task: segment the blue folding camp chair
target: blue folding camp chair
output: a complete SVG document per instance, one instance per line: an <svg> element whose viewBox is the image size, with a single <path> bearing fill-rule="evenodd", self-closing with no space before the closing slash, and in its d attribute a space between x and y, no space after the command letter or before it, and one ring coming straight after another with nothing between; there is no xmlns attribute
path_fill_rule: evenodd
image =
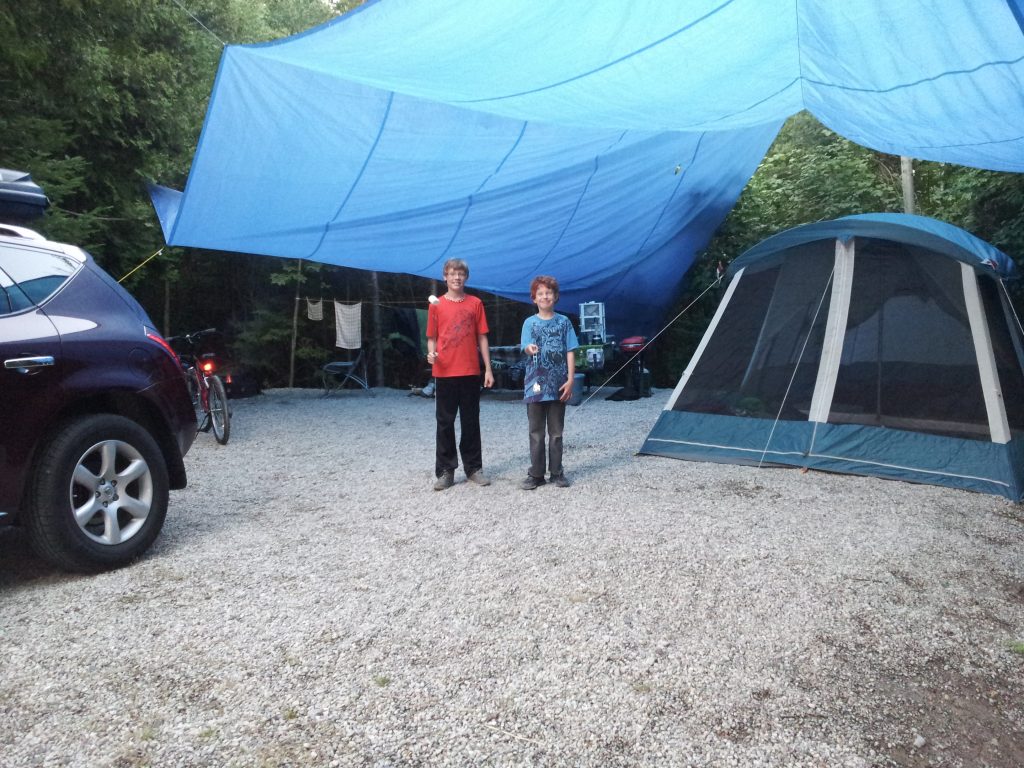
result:
<svg viewBox="0 0 1024 768"><path fill-rule="evenodd" d="M344 387L347 382L351 382L365 390L368 388L363 348L353 351L355 355L346 360L337 360L324 364L321 369L324 394L328 395L333 391Z"/></svg>

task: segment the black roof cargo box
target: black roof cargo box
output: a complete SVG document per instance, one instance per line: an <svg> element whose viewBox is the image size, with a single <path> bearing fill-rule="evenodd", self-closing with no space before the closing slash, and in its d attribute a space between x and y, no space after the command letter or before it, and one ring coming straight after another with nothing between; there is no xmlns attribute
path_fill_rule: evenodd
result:
<svg viewBox="0 0 1024 768"><path fill-rule="evenodd" d="M42 189L32 181L30 174L22 171L0 168L0 220L15 223L37 218L43 214L49 202Z"/></svg>

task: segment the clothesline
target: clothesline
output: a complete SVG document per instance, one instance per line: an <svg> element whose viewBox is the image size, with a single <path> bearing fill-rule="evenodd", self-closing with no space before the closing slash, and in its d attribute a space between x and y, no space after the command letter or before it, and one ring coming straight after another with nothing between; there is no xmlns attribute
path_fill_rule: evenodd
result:
<svg viewBox="0 0 1024 768"><path fill-rule="evenodd" d="M329 301L344 304L373 303L371 299L359 298L339 298L328 296L296 296L296 302L304 301ZM399 306L421 306L426 309L428 303L427 298L422 299L394 300L380 300L377 305L384 307ZM492 299L480 299L485 304L505 303L520 305L520 302L502 297L496 297Z"/></svg>

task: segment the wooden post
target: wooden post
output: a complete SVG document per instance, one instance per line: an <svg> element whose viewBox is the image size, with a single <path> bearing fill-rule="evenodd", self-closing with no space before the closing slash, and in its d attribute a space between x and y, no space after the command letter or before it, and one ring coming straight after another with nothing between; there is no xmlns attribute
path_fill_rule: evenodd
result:
<svg viewBox="0 0 1024 768"><path fill-rule="evenodd" d="M912 158L905 156L901 156L901 176L904 210L906 214L914 214L914 187Z"/></svg>
<svg viewBox="0 0 1024 768"><path fill-rule="evenodd" d="M384 383L383 360L383 343L378 274L376 271L371 271L372 299L372 311L376 384L381 387Z"/></svg>
<svg viewBox="0 0 1024 768"><path fill-rule="evenodd" d="M288 385L289 389L294 387L295 362L297 338L297 321L301 297L300 292L302 277L302 259L298 259L295 300L293 311L292 333L291 344L290 364Z"/></svg>

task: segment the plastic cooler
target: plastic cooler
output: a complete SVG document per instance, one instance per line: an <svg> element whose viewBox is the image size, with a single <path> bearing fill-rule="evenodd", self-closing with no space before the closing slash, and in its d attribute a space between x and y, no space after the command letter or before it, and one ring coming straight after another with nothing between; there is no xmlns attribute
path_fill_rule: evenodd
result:
<svg viewBox="0 0 1024 768"><path fill-rule="evenodd" d="M574 380L573 391L568 403L570 405L576 406L580 405L583 399L583 393L585 386L585 374L579 373L574 374Z"/></svg>

